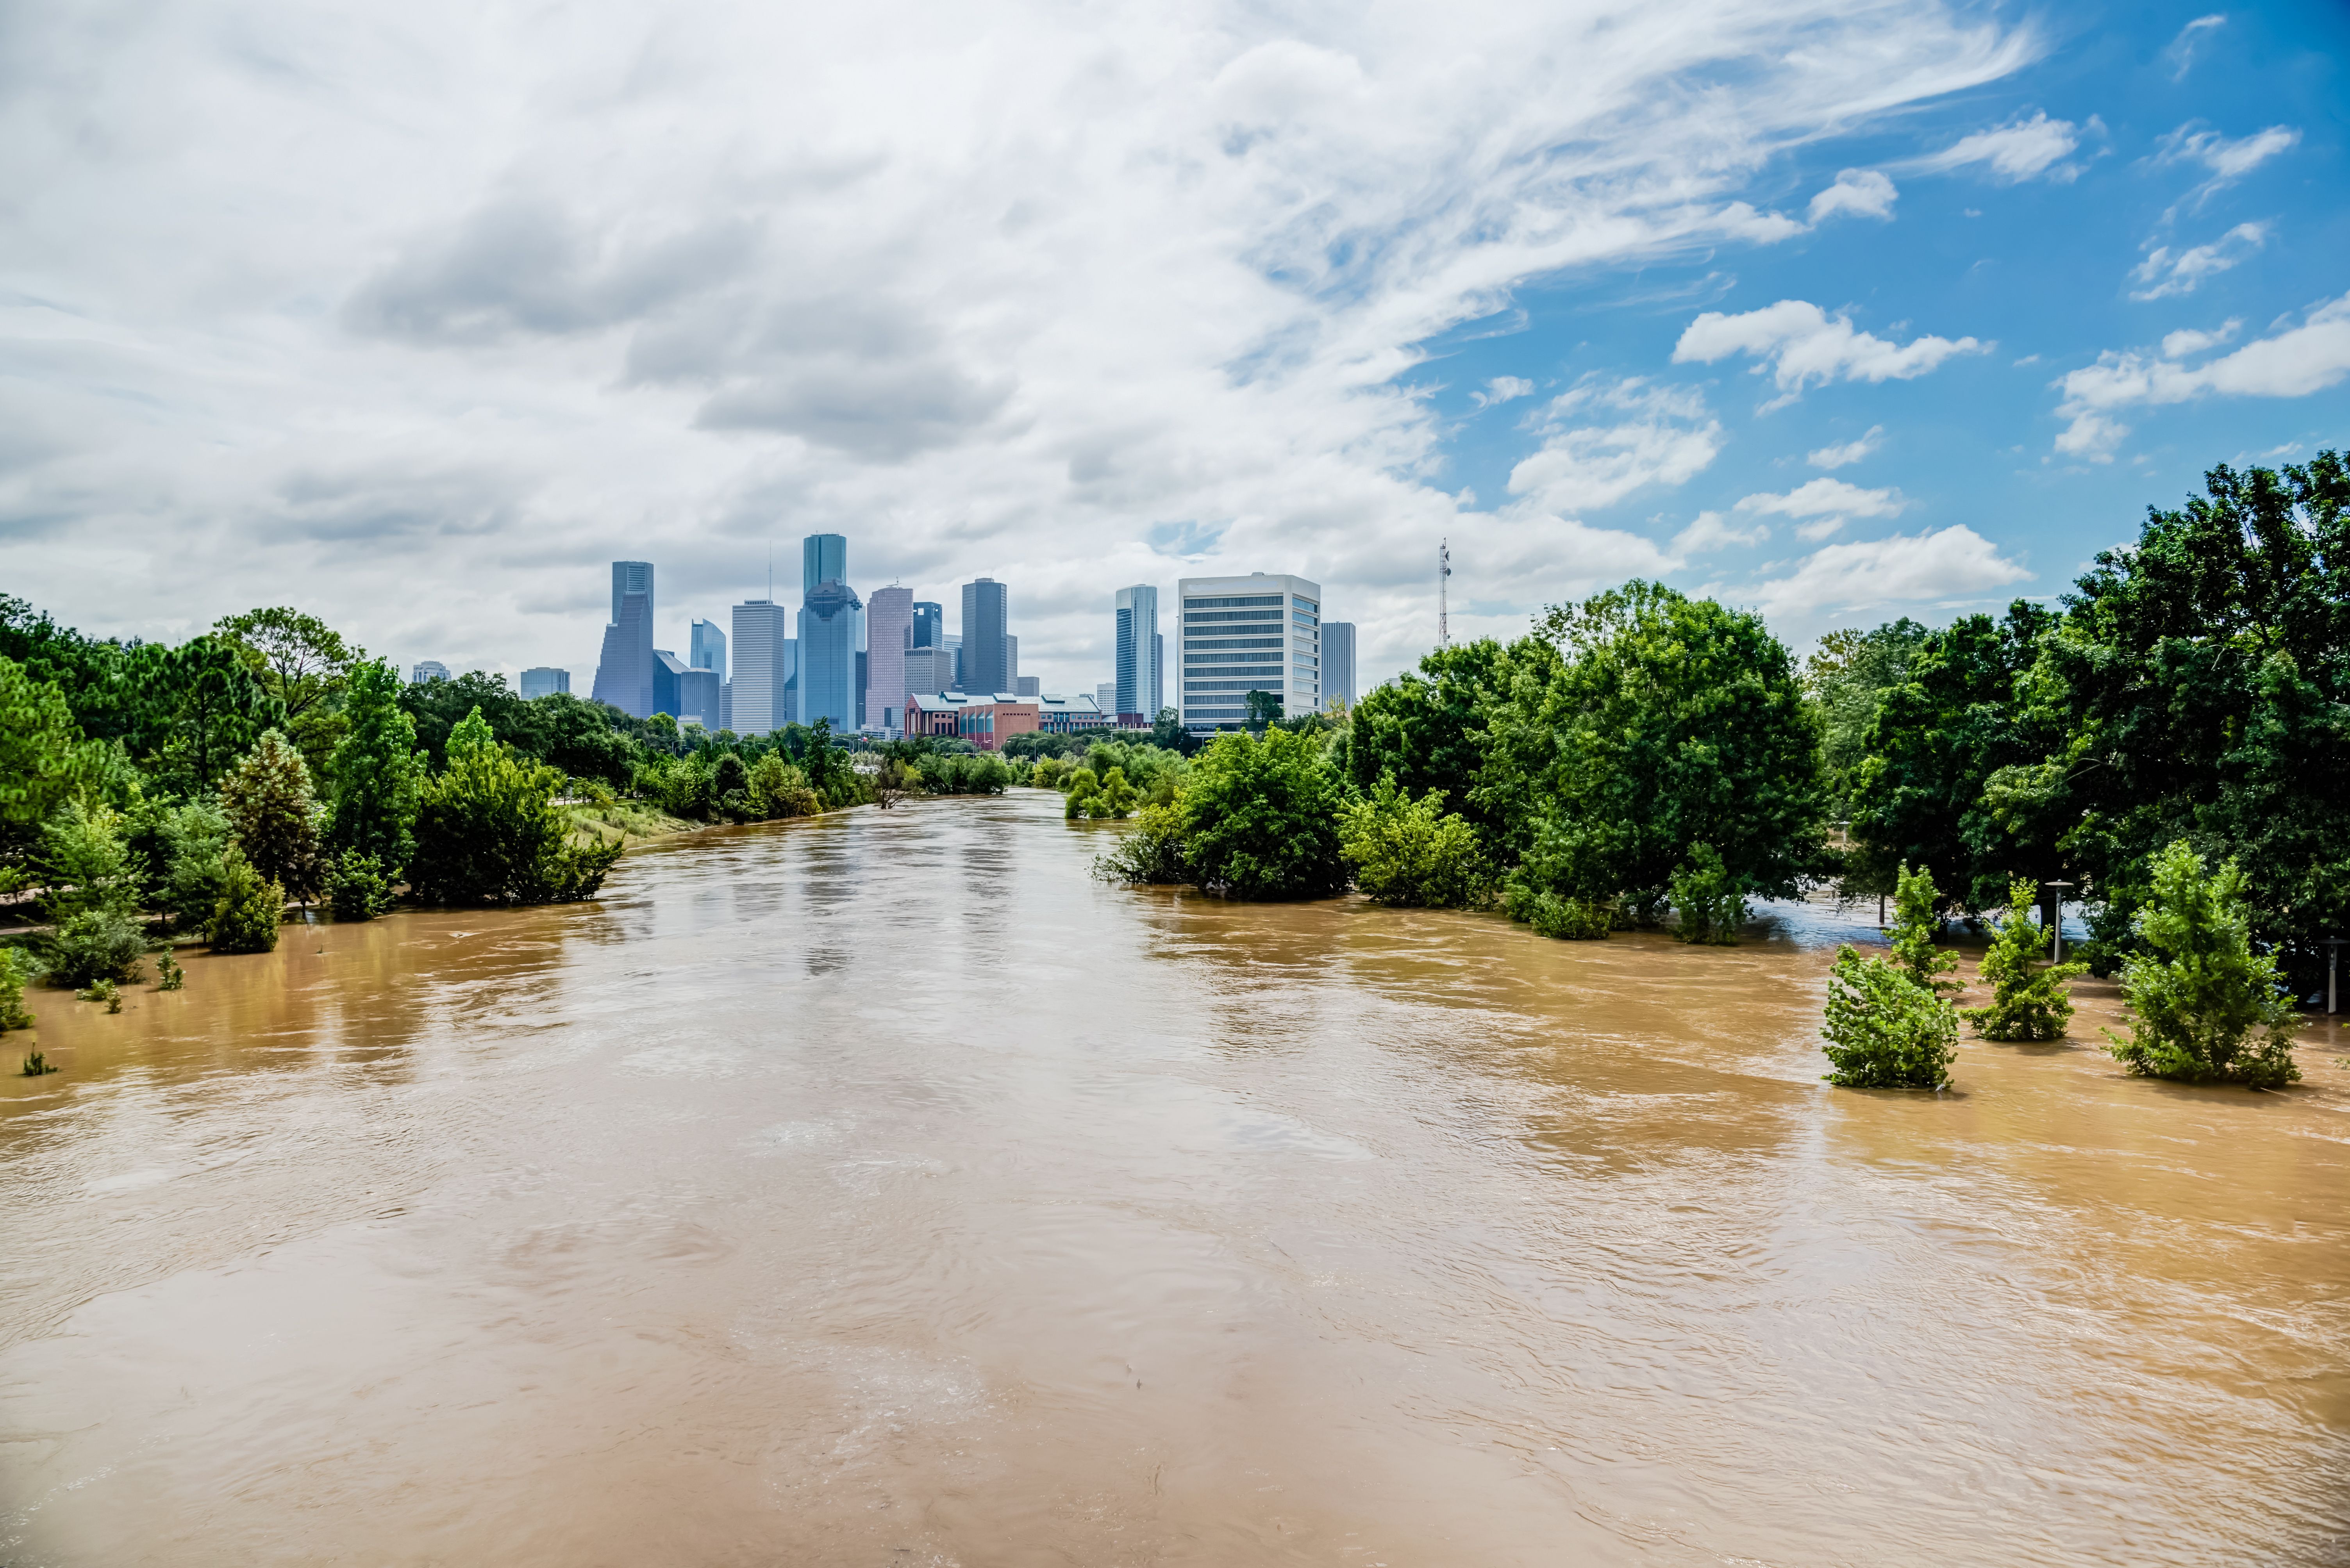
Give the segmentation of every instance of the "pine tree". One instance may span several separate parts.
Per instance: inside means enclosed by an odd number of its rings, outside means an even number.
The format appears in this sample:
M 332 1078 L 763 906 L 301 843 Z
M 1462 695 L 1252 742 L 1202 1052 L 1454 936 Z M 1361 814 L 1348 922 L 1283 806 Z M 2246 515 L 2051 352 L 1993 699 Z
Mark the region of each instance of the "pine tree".
M 374 858 L 396 880 L 407 865 L 415 846 L 413 835 L 422 769 L 412 718 L 400 707 L 400 682 L 390 662 L 373 659 L 351 670 L 345 715 L 350 727 L 334 753 L 331 770 L 329 846 Z
M 275 950 L 284 915 L 285 893 L 281 886 L 261 877 L 243 853 L 233 847 L 224 857 L 222 895 L 215 905 L 206 936 L 214 949 L 228 952 L 260 952 Z
M 2043 964 L 2039 960 L 2047 934 L 2029 919 L 2033 906 L 2033 885 L 2018 879 L 2011 884 L 2008 908 L 1981 965 L 1981 976 L 1994 985 L 1993 1002 L 1983 1007 L 1968 1010 L 1962 1014 L 1981 1039 L 2002 1042 L 2045 1041 L 2063 1038 L 2074 1009 L 2065 982 L 2087 970 L 2085 963 Z
M 221 784 L 221 800 L 244 856 L 265 881 L 276 883 L 289 896 L 307 904 L 318 894 L 321 867 L 317 808 L 307 763 L 279 731 L 265 731 L 255 749 L 233 767 Z
M 2110 1053 L 2133 1074 L 2193 1082 L 2225 1082 L 2268 1089 L 2298 1081 L 2300 1074 L 2290 1051 L 2291 1003 L 2281 991 L 2274 957 L 2251 953 L 2243 877 L 2233 859 L 2208 877 L 2199 857 L 2184 839 L 2174 842 L 2155 859 L 2152 891 L 2136 923 L 2137 934 L 2154 952 L 2126 959 L 2119 984 L 2137 1022 L 2128 1040 L 2107 1031 Z M 2255 1026 L 2267 1030 L 2259 1044 L 2249 1044 Z

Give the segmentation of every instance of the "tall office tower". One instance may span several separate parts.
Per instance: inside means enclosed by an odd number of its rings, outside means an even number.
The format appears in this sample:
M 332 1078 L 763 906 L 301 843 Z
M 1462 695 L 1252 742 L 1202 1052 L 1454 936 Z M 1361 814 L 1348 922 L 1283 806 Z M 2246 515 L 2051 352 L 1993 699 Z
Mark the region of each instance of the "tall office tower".
M 1008 691 L 1016 691 L 1019 680 L 1018 639 L 1015 636 L 1007 636 L 1005 639 L 1006 651 L 1005 669 L 1007 683 L 1002 690 Z
M 947 635 L 944 639 L 944 647 L 951 656 L 951 683 L 947 690 L 955 691 L 965 690 L 963 683 L 962 639 L 960 633 Z
M 1167 705 L 1165 689 L 1166 667 L 1164 639 L 1163 634 L 1154 634 L 1152 639 L 1152 661 L 1153 676 L 1149 693 L 1149 701 L 1153 705 L 1147 715 L 1155 723 L 1159 714 Z
M 551 667 L 534 667 L 522 670 L 518 688 L 523 700 L 532 700 L 558 692 L 569 694 L 570 683 L 568 670 Z
M 593 690 L 593 700 L 609 704 L 637 718 L 650 717 L 655 711 L 655 659 L 651 642 L 653 616 L 652 567 L 648 563 L 614 562 L 614 620 L 607 627 Z
M 1321 669 L 1323 677 L 1322 694 L 1325 704 L 1335 699 L 1350 710 L 1356 701 L 1356 624 L 1326 621 L 1322 627 Z
M 1036 676 L 1015 676 L 1014 694 L 1023 699 L 1041 696 L 1041 678 Z
M 671 650 L 654 649 L 652 711 L 668 714 L 681 725 L 685 718 L 681 704 L 680 677 L 691 669 Z
M 1097 710 L 1106 714 L 1117 714 L 1119 711 L 1117 706 L 1117 682 L 1113 681 L 1098 683 L 1095 692 Z
M 764 598 L 736 605 L 732 611 L 733 675 L 729 724 L 739 735 L 765 735 L 792 721 L 785 702 L 791 668 L 791 639 L 785 635 L 786 615 L 783 607 Z
M 962 587 L 962 690 L 971 693 L 1010 692 L 1010 649 L 1008 643 L 1008 591 L 1005 586 L 985 576 Z
M 1158 664 L 1159 636 L 1159 611 L 1156 586 L 1139 585 L 1117 590 L 1114 600 L 1116 691 L 1117 713 L 1155 717 L 1162 681 Z
M 1316 712 L 1321 707 L 1319 585 L 1296 576 L 1259 574 L 1243 576 L 1187 578 L 1180 580 L 1182 670 L 1179 707 L 1185 728 L 1197 732 L 1235 728 L 1246 722 L 1248 693 L 1264 690 L 1280 700 L 1283 717 Z
M 691 623 L 688 663 L 690 668 L 713 670 L 722 687 L 727 681 L 727 637 L 713 622 L 697 618 Z
M 894 586 L 874 591 L 867 604 L 868 685 L 867 711 L 870 721 L 885 730 L 901 729 L 905 693 L 905 659 L 916 626 L 916 606 L 908 588 Z
M 797 722 L 812 726 L 821 718 L 828 721 L 835 734 L 854 731 L 858 723 L 858 658 L 863 607 L 854 591 L 838 580 L 826 580 L 808 591 L 798 617 Z
M 420 660 L 412 668 L 411 684 L 421 685 L 432 680 L 446 680 L 451 678 L 447 666 L 439 660 Z
M 723 690 L 715 670 L 686 667 L 677 673 L 677 710 L 674 716 L 681 728 L 688 724 L 698 722 L 704 730 L 714 732 L 723 727 Z
M 942 607 L 934 601 L 915 601 L 912 606 L 912 621 L 908 646 L 911 648 L 943 648 L 947 646 L 944 628 Z
M 643 595 L 647 602 L 647 625 L 651 626 L 654 592 L 654 566 L 649 562 L 618 561 L 612 563 L 612 623 L 620 621 L 623 596 L 633 592 Z
M 806 536 L 803 543 L 803 594 L 828 582 L 845 583 L 847 578 L 846 562 L 847 542 L 845 535 L 835 534 L 821 534 Z
M 956 690 L 953 651 L 941 648 L 931 647 L 911 649 L 905 653 L 903 665 L 906 694 L 936 695 Z

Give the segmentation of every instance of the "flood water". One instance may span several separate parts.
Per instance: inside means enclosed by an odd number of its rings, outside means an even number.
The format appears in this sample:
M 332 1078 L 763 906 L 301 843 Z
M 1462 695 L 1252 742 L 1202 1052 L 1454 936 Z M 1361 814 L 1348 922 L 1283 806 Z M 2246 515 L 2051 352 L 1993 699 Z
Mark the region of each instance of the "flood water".
M 1778 909 L 1735 949 L 1545 941 L 1489 916 L 1381 911 L 1353 899 L 1272 908 L 1089 882 L 1086 863 L 1115 828 L 1065 826 L 1055 795 L 1020 793 L 696 836 L 628 856 L 595 905 L 291 929 L 273 956 L 192 958 L 183 992 L 135 989 L 119 1017 L 50 992 L 36 999 L 56 1076 L 7 1080 L 0 1111 L 0 1563 L 53 1564 L 2184 1563 L 2342 1561 L 2350 1552 L 2350 1041 L 2320 1027 L 2300 1051 L 2310 1088 L 2269 1096 L 2131 1081 L 2088 1043 L 2112 1010 L 2096 986 L 2067 1046 L 1962 1045 L 1953 1094 L 1831 1090 L 1814 1034 L 1833 940 L 1874 925 L 1807 906 Z

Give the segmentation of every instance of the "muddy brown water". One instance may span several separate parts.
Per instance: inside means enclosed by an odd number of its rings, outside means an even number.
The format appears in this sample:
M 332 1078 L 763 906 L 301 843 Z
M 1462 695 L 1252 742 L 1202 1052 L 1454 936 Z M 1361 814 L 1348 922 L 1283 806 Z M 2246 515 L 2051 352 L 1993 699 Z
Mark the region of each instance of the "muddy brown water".
M 2131 1081 L 2088 1044 L 2112 1002 L 2095 986 L 2069 1045 L 1963 1045 L 1950 1095 L 1830 1090 L 1813 1033 L 1833 941 L 1874 927 L 1818 906 L 1774 907 L 1737 949 L 1696 950 L 1651 936 L 1555 944 L 1482 916 L 1381 911 L 1352 899 L 1271 908 L 1088 882 L 1086 860 L 1111 830 L 1063 825 L 1053 796 L 1022 793 L 699 836 L 629 855 L 593 906 L 291 929 L 275 955 L 191 959 L 183 992 L 135 989 L 122 1015 L 43 993 L 39 1038 L 65 1071 L 5 1082 L 0 1330 L 0 1561 L 14 1564 L 2112 1563 L 2341 1561 L 2350 1550 L 2350 1098 L 2343 1038 L 2320 1026 L 2300 1051 L 2311 1088 L 2261 1096 Z

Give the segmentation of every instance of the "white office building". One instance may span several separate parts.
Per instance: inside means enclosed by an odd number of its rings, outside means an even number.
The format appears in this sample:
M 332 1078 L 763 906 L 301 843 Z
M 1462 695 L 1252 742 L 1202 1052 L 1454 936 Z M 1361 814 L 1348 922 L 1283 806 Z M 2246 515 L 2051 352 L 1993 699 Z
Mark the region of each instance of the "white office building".
M 1178 584 L 1180 607 L 1180 680 L 1177 704 L 1185 728 L 1201 732 L 1240 727 L 1246 721 L 1249 692 L 1264 690 L 1279 700 L 1284 718 L 1314 713 L 1321 708 L 1319 584 L 1296 576 L 1255 574 L 1245 576 L 1184 578 Z
M 732 678 L 724 705 L 723 722 L 743 736 L 764 735 L 792 722 L 786 687 L 793 674 L 794 639 L 787 635 L 788 620 L 784 607 L 764 599 L 737 604 L 732 610 Z

